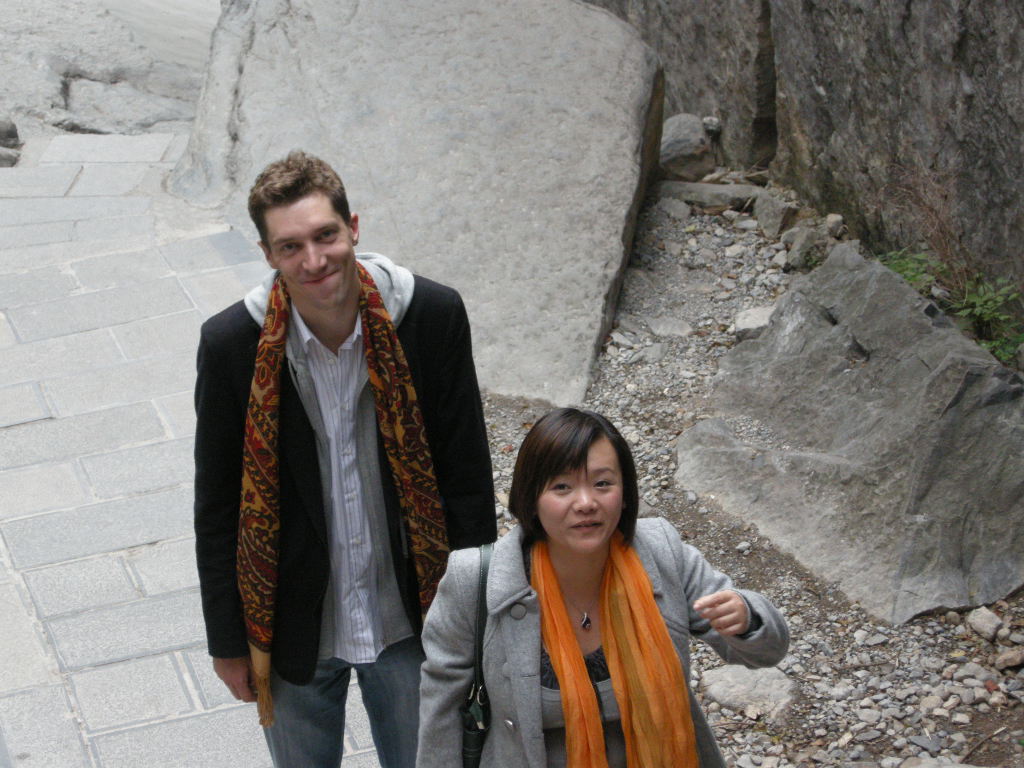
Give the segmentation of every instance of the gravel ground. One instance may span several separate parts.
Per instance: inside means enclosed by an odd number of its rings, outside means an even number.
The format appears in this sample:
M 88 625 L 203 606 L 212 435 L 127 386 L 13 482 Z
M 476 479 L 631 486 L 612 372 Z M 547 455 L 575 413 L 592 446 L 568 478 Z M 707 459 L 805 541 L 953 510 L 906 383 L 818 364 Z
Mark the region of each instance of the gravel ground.
M 873 620 L 830 584 L 814 576 L 743 521 L 725 513 L 711 496 L 700 496 L 675 484 L 675 438 L 698 420 L 723 415 L 738 435 L 750 444 L 779 446 L 780 442 L 767 426 L 735 414 L 716 414 L 708 397 L 719 360 L 736 342 L 732 326 L 738 311 L 772 303 L 786 288 L 791 278 L 771 261 L 784 246 L 761 237 L 752 218 L 729 211 L 714 216 L 696 209 L 688 218 L 678 204 L 649 199 L 640 218 L 633 257 L 626 274 L 615 325 L 597 361 L 592 384 L 582 405 L 606 414 L 631 443 L 637 462 L 645 514 L 662 514 L 717 567 L 730 575 L 738 585 L 764 592 L 786 613 L 794 639 L 781 668 L 798 690 L 780 721 L 755 710 L 735 713 L 706 697 L 703 702 L 726 758 L 740 768 L 833 765 L 896 768 L 923 765 L 912 758 L 1011 768 L 1024 768 L 1024 670 L 1017 664 L 998 671 L 995 660 L 998 653 L 1024 653 L 1024 594 L 989 607 L 1002 617 L 1003 627 L 991 643 L 971 629 L 962 613 L 920 617 L 898 628 Z M 499 519 L 505 527 L 511 522 L 504 508 L 518 445 L 534 420 L 547 410 L 547 404 L 487 395 L 484 402 L 491 438 Z M 721 665 L 716 655 L 700 643 L 694 645 L 694 675 Z

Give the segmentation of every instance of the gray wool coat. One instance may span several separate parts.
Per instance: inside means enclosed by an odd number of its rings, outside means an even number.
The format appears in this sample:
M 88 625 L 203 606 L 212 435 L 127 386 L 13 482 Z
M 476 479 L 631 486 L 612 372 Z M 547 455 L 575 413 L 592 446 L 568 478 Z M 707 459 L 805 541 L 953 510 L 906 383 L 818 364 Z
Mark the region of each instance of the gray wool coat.
M 540 654 L 541 636 L 538 599 L 528 580 L 523 561 L 521 529 L 517 527 L 495 544 L 486 593 L 488 618 L 484 635 L 483 668 L 492 708 L 492 719 L 481 762 L 482 768 L 546 768 L 547 762 L 541 720 Z M 727 663 L 740 663 L 752 668 L 776 665 L 788 651 L 788 629 L 779 611 L 762 594 L 736 589 L 762 620 L 762 627 L 742 638 L 721 636 L 691 608 L 696 598 L 733 587 L 730 578 L 712 568 L 696 548 L 682 542 L 673 526 L 661 518 L 638 520 L 633 544 L 650 578 L 654 595 L 689 682 L 690 678 L 689 639 L 694 636 L 710 644 Z M 422 667 L 418 768 L 455 768 L 461 765 L 461 722 L 458 710 L 470 687 L 473 671 L 474 629 L 479 563 L 478 549 L 466 549 L 453 552 L 424 626 L 422 638 L 426 659 Z M 702 711 L 691 693 L 690 700 L 701 768 L 719 768 L 725 765 Z

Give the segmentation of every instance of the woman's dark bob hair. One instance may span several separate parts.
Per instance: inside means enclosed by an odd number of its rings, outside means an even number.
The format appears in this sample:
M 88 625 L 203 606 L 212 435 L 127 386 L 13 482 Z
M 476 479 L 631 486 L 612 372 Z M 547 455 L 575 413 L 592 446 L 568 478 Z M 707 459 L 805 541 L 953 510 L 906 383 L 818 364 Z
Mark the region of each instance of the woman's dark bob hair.
M 623 509 L 618 526 L 626 543 L 631 542 L 635 529 L 638 512 L 639 496 L 635 465 L 629 446 L 616 428 L 603 416 L 594 412 L 572 408 L 560 408 L 548 412 L 535 423 L 522 442 L 516 462 L 510 492 L 509 509 L 523 527 L 523 545 L 546 539 L 546 534 L 537 516 L 537 501 L 551 479 L 568 471 L 574 471 L 586 466 L 591 445 L 602 438 L 608 438 L 615 450 L 619 462 L 623 486 Z

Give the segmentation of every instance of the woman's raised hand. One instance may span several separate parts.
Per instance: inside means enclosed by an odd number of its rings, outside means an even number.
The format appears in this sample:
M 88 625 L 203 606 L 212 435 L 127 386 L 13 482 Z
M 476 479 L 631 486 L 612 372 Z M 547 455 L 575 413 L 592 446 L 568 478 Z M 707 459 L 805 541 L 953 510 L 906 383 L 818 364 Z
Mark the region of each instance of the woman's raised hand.
M 693 607 L 701 617 L 709 621 L 713 629 L 723 636 L 733 636 L 746 632 L 749 625 L 749 614 L 745 600 L 736 592 L 732 590 L 724 590 L 700 598 L 694 602 Z

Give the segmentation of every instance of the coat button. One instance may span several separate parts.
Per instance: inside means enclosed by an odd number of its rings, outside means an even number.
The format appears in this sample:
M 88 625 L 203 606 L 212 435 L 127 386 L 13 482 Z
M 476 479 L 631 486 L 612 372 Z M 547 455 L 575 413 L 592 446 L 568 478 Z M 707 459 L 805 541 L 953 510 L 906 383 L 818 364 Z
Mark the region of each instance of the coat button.
M 503 722 L 506 728 L 510 731 L 515 731 L 516 727 L 515 722 L 509 719 L 505 719 Z
M 526 613 L 527 613 L 526 608 L 523 604 L 519 603 L 515 603 L 510 609 L 510 614 L 513 619 L 519 620 L 525 617 Z

